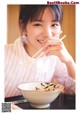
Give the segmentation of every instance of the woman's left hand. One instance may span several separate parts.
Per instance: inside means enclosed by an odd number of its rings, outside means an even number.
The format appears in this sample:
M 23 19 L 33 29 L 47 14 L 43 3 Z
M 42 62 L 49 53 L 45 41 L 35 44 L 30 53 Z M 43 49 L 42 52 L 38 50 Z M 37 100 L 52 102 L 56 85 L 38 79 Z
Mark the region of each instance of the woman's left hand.
M 48 41 L 45 46 L 44 50 L 46 55 L 54 55 L 59 57 L 61 61 L 65 63 L 70 60 L 71 60 L 72 57 L 71 56 L 65 47 L 64 43 L 62 43 L 64 42 L 59 39 L 55 41 L 52 39 Z
M 21 108 L 14 104 L 12 104 L 12 109 L 15 110 L 23 110 Z

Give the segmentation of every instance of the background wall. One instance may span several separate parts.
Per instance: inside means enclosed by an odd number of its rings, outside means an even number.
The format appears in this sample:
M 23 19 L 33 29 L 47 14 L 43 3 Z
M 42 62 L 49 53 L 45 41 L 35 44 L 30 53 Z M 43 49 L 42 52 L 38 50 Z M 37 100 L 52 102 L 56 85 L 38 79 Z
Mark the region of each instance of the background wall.
M 65 44 L 65 45 L 69 52 L 72 56 L 75 61 L 75 5 L 64 5 L 62 6 L 63 8 L 63 19 L 62 28 L 63 32 L 61 36 L 65 35 L 65 33 L 67 37 L 63 40 Z M 18 23 L 19 10 L 19 6 L 17 5 L 8 5 L 7 8 L 7 43 L 13 43 L 20 35 L 20 33 Z
M 17 5 L 8 5 L 7 8 L 7 43 L 13 43 L 20 35 L 19 27 L 18 23 L 19 11 L 19 6 Z
M 73 57 L 75 61 L 75 47 L 76 49 L 75 45 L 76 43 L 75 42 L 76 40 L 75 35 L 76 29 L 75 31 L 76 26 L 75 23 L 76 25 L 75 21 L 76 22 L 75 18 L 76 20 L 75 15 L 76 17 L 75 10 L 75 5 L 63 5 L 63 21 L 62 26 L 63 34 L 61 35 L 66 34 L 67 37 L 64 39 L 64 42 L 68 50 Z

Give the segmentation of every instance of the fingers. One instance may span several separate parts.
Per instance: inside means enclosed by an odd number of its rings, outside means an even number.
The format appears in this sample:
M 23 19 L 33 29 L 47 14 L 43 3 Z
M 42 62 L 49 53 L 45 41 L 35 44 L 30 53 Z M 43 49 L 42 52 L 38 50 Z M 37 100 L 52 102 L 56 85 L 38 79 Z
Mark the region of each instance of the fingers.
M 59 53 L 60 55 L 59 51 L 52 51 L 54 50 L 45 52 L 46 56 L 54 55 L 58 57 L 59 57 Z
M 52 39 L 50 40 L 46 43 L 44 47 L 44 51 L 46 55 L 55 55 L 60 56 L 58 55 L 62 52 L 60 51 L 65 49 L 64 43 L 60 40 L 59 39 L 55 41 Z
M 52 40 L 48 40 L 47 44 L 56 45 L 63 44 L 63 42 L 59 39 L 50 39 Z
M 52 49 L 50 50 L 58 50 L 62 48 L 63 42 L 59 40 L 55 42 L 53 41 L 55 40 L 50 40 L 45 44 L 44 48 L 44 52 L 45 51 L 50 48 Z

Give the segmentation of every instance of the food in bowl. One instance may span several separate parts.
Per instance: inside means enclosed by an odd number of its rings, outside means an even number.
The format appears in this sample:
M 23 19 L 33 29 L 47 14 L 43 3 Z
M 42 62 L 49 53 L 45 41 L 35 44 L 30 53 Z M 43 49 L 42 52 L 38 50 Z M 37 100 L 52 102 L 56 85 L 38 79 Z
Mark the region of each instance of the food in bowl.
M 31 106 L 35 108 L 46 108 L 50 106 L 50 103 L 54 101 L 63 90 L 64 88 L 62 85 L 53 83 L 39 82 L 28 82 L 30 83 L 25 83 L 18 85 L 18 88 L 21 92 L 25 99 L 29 102 L 30 102 Z
M 54 83 L 48 83 L 44 82 L 46 83 L 40 83 L 43 88 L 40 88 L 36 87 L 34 88 L 38 91 L 54 91 L 55 89 L 59 89 L 59 85 Z

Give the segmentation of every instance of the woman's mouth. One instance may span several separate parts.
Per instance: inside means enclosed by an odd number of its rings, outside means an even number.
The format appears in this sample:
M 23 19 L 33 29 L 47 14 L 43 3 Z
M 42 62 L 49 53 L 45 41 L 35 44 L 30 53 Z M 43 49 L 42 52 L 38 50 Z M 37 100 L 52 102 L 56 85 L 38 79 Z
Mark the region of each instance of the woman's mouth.
M 44 40 L 37 40 L 40 44 L 44 44 Z

